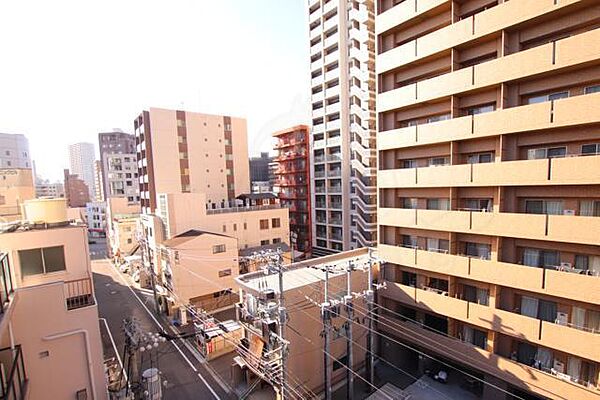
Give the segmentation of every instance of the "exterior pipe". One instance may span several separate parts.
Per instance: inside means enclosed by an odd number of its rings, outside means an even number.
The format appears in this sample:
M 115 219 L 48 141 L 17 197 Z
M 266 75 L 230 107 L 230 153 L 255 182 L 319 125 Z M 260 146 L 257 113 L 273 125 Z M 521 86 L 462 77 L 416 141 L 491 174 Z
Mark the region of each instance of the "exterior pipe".
M 79 334 L 83 334 L 86 348 L 86 352 L 88 367 L 88 371 L 92 393 L 92 400 L 97 400 L 96 392 L 96 388 L 92 366 L 92 362 L 91 351 L 89 343 L 89 335 L 88 330 L 84 329 L 77 329 L 71 331 L 50 335 L 43 337 L 43 340 L 49 341 L 58 339 L 73 335 Z

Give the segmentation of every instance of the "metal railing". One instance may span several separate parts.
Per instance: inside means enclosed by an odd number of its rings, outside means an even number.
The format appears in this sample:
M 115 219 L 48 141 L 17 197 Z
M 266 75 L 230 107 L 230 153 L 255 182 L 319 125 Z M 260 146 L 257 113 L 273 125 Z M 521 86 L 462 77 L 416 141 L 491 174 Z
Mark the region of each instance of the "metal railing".
M 10 262 L 7 253 L 2 253 L 4 254 L 0 254 L 0 266 L 1 270 L 0 275 L 0 314 L 3 314 L 11 299 L 14 292 Z
M 23 360 L 22 350 L 20 345 L 16 345 L 13 349 L 9 347 L 0 349 L 0 363 L 3 373 L 0 374 L 0 400 L 21 400 L 25 398 L 27 378 Z
M 72 310 L 85 307 L 90 306 L 95 304 L 94 299 L 92 282 L 90 278 L 81 279 L 64 282 L 64 291 L 67 310 Z
M 266 205 L 262 205 L 244 206 L 224 208 L 212 209 L 207 209 L 207 215 L 240 212 L 245 212 L 261 210 L 277 209 L 282 208 L 281 204 L 268 204 Z

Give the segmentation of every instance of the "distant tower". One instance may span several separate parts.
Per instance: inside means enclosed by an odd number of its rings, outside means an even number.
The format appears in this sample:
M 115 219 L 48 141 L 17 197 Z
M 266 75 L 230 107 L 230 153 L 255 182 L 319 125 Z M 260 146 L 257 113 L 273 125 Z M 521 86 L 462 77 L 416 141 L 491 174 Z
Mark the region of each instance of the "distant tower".
M 70 173 L 78 176 L 82 180 L 84 181 L 89 190 L 90 198 L 95 198 L 95 194 L 94 169 L 95 151 L 93 143 L 76 143 L 69 146 Z

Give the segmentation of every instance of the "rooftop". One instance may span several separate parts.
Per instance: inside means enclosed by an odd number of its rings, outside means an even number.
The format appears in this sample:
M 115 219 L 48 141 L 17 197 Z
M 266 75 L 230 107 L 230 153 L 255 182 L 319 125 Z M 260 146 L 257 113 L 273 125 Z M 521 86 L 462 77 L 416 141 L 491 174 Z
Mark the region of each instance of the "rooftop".
M 203 235 L 210 235 L 231 238 L 231 236 L 229 236 L 217 233 L 199 230 L 192 229 L 175 236 L 174 237 L 163 242 L 164 245 L 168 247 L 175 247 Z

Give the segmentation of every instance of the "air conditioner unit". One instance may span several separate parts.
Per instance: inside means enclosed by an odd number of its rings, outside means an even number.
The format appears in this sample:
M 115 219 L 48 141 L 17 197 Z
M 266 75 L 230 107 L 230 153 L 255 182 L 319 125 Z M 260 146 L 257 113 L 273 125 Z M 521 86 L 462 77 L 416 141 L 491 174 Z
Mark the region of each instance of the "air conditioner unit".
M 570 268 L 568 269 L 572 268 L 572 263 L 568 262 L 561 262 L 560 266 L 563 268 Z
M 575 214 L 575 210 L 570 209 L 568 209 L 563 210 L 563 215 L 565 215 L 574 216 Z

